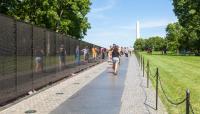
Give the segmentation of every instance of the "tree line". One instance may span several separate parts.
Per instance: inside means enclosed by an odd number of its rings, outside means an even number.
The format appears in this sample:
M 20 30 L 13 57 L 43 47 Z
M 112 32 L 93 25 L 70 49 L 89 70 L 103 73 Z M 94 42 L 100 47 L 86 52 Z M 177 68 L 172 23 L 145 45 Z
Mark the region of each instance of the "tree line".
M 90 10 L 90 6 L 91 4 L 90 0 L 0 0 L 0 13 L 2 13 L 13 17 L 18 20 L 22 20 L 29 23 L 50 29 L 54 30 L 54 31 L 63 33 L 76 37 L 77 39 L 81 39 L 86 35 L 87 31 L 90 27 L 90 23 L 88 21 L 87 15 Z
M 168 24 L 166 28 L 166 36 L 165 38 L 157 37 L 152 37 L 148 39 L 137 39 L 134 45 L 135 49 L 140 50 L 144 50 L 147 48 L 151 48 L 157 51 L 159 51 L 163 49 L 163 48 L 167 48 L 167 50 L 174 51 L 175 51 L 178 53 L 184 53 L 189 52 L 199 54 L 200 52 L 200 4 L 199 0 L 173 0 L 174 12 L 178 19 L 178 22 Z
M 137 50 L 143 51 L 146 50 L 150 49 L 156 51 L 160 51 L 164 49 L 165 47 L 166 49 L 166 40 L 164 38 L 157 36 L 153 37 L 151 37 L 147 39 L 145 39 L 141 38 L 136 40 L 134 45 L 134 49 Z

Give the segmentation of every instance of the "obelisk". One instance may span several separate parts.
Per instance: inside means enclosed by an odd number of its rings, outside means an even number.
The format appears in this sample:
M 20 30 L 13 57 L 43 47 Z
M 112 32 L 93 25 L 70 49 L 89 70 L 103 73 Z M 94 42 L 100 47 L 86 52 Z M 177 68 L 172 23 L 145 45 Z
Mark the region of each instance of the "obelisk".
M 139 39 L 140 37 L 140 28 L 139 21 L 137 21 L 136 26 L 136 39 Z

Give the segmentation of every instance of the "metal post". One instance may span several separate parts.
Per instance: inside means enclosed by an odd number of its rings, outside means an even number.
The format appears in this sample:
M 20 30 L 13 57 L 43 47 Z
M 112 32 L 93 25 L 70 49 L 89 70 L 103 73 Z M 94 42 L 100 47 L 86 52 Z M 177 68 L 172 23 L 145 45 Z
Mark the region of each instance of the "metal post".
M 143 67 L 142 62 L 142 54 L 141 56 L 141 60 L 140 58 L 141 62 L 141 71 L 142 69 L 142 65 Z
M 156 74 L 156 111 L 158 108 L 158 83 L 159 73 L 159 69 L 157 67 Z
M 139 65 L 140 67 L 140 62 L 141 56 L 139 53 Z
M 149 60 L 147 62 L 147 89 L 149 86 L 149 73 L 150 71 Z
M 143 59 L 143 78 L 145 74 L 144 73 L 145 67 L 144 56 Z
M 190 112 L 190 92 L 187 88 L 186 93 L 186 114 L 189 114 Z

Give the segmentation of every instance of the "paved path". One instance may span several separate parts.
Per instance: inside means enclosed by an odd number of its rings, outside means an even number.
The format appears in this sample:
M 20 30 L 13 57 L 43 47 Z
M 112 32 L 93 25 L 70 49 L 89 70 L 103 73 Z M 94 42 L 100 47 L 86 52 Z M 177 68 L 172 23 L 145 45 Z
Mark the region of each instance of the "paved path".
M 155 93 L 151 86 L 148 90 L 146 87 L 146 79 L 141 76 L 140 70 L 135 56 L 133 56 L 128 58 L 124 57 L 121 60 L 120 70 L 118 76 L 112 75 L 112 69 L 110 64 L 105 62 L 79 74 L 69 79 L 65 80 L 58 84 L 35 95 L 20 102 L 0 112 L 0 114 L 24 114 L 28 110 L 36 110 L 37 112 L 33 114 L 120 114 L 166 114 L 164 109 L 162 103 L 159 102 L 159 110 L 157 111 L 154 110 L 155 105 Z
M 155 110 L 155 91 L 151 84 L 149 88 L 147 88 L 146 83 L 146 77 L 143 77 L 142 72 L 139 67 L 135 56 L 134 56 L 129 59 L 128 73 L 127 71 L 127 74 L 125 84 L 123 95 L 121 100 L 122 102 L 121 111 L 120 109 L 120 114 L 167 114 L 165 109 L 163 105 L 159 99 L 159 103 L 158 110 Z
M 59 106 L 58 108 L 51 112 L 51 114 L 118 114 L 120 110 L 121 104 L 121 98 L 123 93 L 124 83 L 128 67 L 128 58 L 122 58 L 120 68 L 118 76 L 113 75 L 113 71 L 112 70 L 111 65 L 95 79 L 71 97 Z

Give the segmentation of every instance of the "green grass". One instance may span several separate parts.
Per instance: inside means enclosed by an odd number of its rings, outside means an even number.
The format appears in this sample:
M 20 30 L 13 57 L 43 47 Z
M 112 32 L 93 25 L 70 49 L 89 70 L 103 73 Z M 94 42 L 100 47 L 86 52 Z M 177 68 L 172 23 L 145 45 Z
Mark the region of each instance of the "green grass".
M 150 65 L 152 74 L 154 74 L 157 67 L 159 68 L 160 76 L 161 80 L 163 84 L 163 87 L 170 99 L 177 102 L 184 98 L 185 98 L 185 93 L 186 89 L 189 89 L 191 94 L 191 103 L 193 107 L 195 114 L 200 114 L 200 57 L 192 56 L 176 56 L 172 54 L 168 55 L 161 55 L 160 52 L 155 52 L 151 55 L 146 53 L 147 52 L 139 52 L 144 56 L 145 60 L 145 65 L 147 62 L 147 58 L 150 62 Z M 185 103 L 182 104 L 178 106 L 173 105 L 168 102 L 165 98 L 160 88 L 159 89 L 159 94 L 162 101 L 165 105 L 169 113 L 170 114 L 184 114 L 185 112 Z M 155 80 L 156 79 L 151 76 L 151 80 L 153 84 L 154 88 L 155 86 Z

